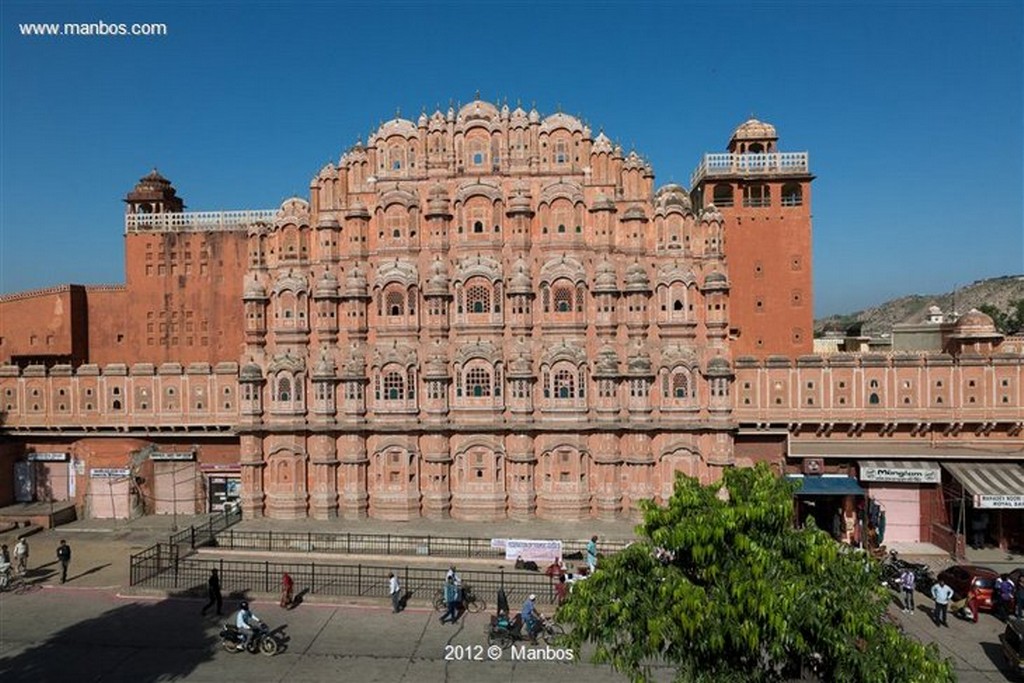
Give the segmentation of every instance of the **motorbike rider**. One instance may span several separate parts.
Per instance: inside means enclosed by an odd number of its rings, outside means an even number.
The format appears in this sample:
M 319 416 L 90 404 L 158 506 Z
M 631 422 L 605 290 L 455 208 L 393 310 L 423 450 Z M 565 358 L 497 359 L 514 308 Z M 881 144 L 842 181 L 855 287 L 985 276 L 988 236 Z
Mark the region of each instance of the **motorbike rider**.
M 250 609 L 248 602 L 242 601 L 236 617 L 236 629 L 245 636 L 244 642 L 237 646 L 236 650 L 243 650 L 247 648 L 255 634 L 255 628 L 261 621 Z

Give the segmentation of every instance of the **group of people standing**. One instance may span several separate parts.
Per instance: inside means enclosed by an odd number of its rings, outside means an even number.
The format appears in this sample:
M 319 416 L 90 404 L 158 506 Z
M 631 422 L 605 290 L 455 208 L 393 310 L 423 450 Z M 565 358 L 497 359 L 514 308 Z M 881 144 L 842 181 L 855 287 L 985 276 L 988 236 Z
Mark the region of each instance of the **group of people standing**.
M 0 571 L 6 580 L 10 579 L 12 571 L 19 576 L 26 576 L 28 572 L 28 564 L 30 552 L 28 540 L 20 537 L 13 550 L 13 555 L 6 544 L 0 545 Z M 71 559 L 71 547 L 63 538 L 56 549 L 56 556 L 61 569 L 60 583 L 67 583 L 67 573 Z

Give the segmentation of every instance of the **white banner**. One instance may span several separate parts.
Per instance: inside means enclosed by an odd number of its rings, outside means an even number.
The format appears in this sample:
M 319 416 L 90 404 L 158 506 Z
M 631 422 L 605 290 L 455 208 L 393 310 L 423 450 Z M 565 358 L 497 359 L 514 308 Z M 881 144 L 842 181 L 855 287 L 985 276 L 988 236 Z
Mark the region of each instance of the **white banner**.
M 562 557 L 562 542 L 555 540 L 536 540 L 506 539 L 505 544 L 505 557 L 509 560 L 515 560 L 521 558 L 525 561 L 546 562 L 552 562 Z
M 1001 509 L 1024 509 L 1024 495 L 975 495 L 975 508 Z
M 34 453 L 29 453 L 27 457 L 28 461 L 45 462 L 64 462 L 68 460 L 69 454 L 65 452 L 36 452 Z
M 131 470 L 127 468 L 92 468 L 90 471 L 90 478 L 123 478 L 129 476 Z

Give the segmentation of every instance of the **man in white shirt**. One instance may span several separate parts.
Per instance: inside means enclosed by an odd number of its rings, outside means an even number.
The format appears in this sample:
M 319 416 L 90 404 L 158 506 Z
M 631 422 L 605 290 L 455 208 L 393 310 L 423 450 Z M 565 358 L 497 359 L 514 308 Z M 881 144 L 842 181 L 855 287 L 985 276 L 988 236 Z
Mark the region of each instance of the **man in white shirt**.
M 953 596 L 953 591 L 951 587 L 945 584 L 941 578 L 932 588 L 931 593 L 935 603 L 935 609 L 934 620 L 937 626 L 939 625 L 948 627 L 947 618 L 948 605 Z
M 393 572 L 389 574 L 389 593 L 391 598 L 393 609 L 393 613 L 398 613 L 400 610 L 400 597 L 401 591 L 399 581 L 396 575 Z

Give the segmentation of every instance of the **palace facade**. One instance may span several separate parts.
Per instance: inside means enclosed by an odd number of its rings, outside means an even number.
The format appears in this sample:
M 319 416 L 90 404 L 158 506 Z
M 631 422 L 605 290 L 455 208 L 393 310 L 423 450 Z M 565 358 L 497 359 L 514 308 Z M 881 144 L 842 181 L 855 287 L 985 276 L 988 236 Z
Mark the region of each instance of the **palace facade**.
M 752 119 L 736 128 L 724 152 L 703 155 L 688 188 L 655 184 L 651 165 L 569 114 L 542 115 L 476 100 L 458 109 L 389 121 L 313 177 L 308 198 L 291 197 L 273 211 L 187 212 L 171 183 L 154 170 L 126 196 L 126 285 L 101 287 L 68 285 L 0 298 L 0 405 L 3 409 L 1 467 L 15 475 L 0 498 L 75 500 L 82 514 L 96 516 L 203 511 L 238 496 L 246 516 L 409 519 L 420 515 L 463 519 L 615 517 L 634 513 L 639 500 L 668 497 L 677 470 L 713 482 L 724 468 L 768 461 L 782 471 L 858 479 L 910 520 L 901 534 L 938 541 L 956 513 L 942 484 L 972 486 L 935 462 L 992 463 L 1007 480 L 1006 504 L 1024 506 L 1024 479 L 1020 467 L 1024 357 L 979 313 L 964 316 L 942 352 L 812 356 L 811 182 L 807 152 L 780 152 L 774 127 Z M 862 460 L 900 473 L 871 484 L 856 472 Z M 999 516 L 1003 541 L 1020 532 L 1020 512 Z

